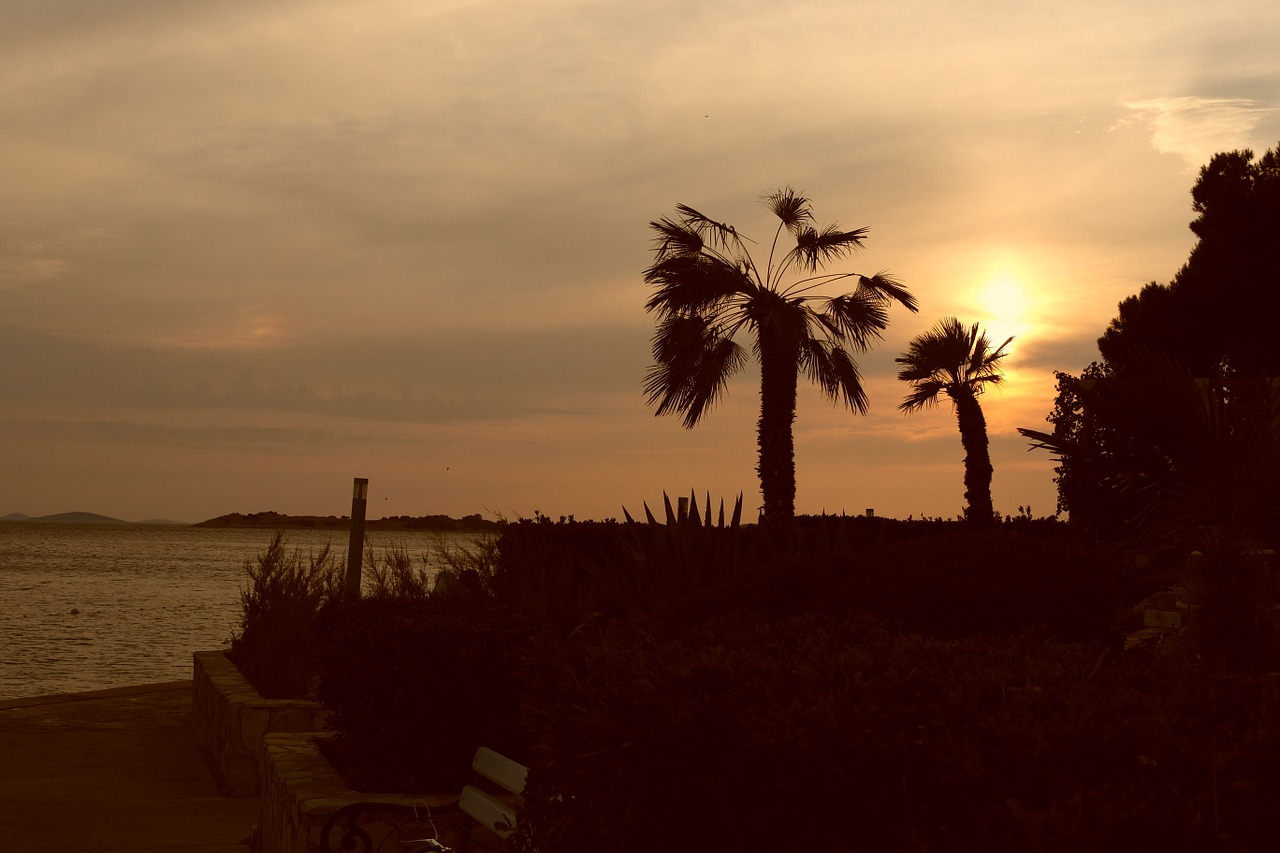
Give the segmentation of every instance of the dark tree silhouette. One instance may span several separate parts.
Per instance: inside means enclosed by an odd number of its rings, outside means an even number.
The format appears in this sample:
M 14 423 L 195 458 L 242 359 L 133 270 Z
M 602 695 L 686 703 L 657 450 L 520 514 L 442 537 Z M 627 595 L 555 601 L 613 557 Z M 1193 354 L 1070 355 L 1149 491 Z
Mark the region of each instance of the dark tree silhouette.
M 940 395 L 945 393 L 953 402 L 965 455 L 965 516 L 969 524 L 976 527 L 990 527 L 995 517 L 991 495 L 992 468 L 985 420 L 978 398 L 989 385 L 997 384 L 1003 380 L 1000 364 L 1007 354 L 1005 349 L 1014 338 L 1009 338 L 994 350 L 976 323 L 966 329 L 954 316 L 939 321 L 931 331 L 920 334 L 910 342 L 906 353 L 894 360 L 902 366 L 897 379 L 910 383 L 912 390 L 898 408 L 908 414 L 936 404 Z
M 1275 569 L 1271 555 L 1280 544 L 1280 380 L 1234 375 L 1216 379 L 1196 378 L 1166 353 L 1153 349 L 1134 349 L 1123 371 L 1088 381 L 1065 377 L 1060 381 L 1081 404 L 1089 429 L 1048 433 L 1018 429 L 1037 448 L 1048 449 L 1077 473 L 1092 473 L 1106 489 L 1105 509 L 1123 514 L 1124 533 L 1200 551 L 1204 558 L 1193 565 L 1203 587 L 1192 601 L 1205 609 L 1195 619 L 1201 633 L 1200 648 L 1215 666 L 1275 668 L 1280 625 L 1276 617 Z
M 1122 379 L 1135 362 L 1149 363 L 1151 351 L 1162 352 L 1198 379 L 1215 382 L 1229 378 L 1280 376 L 1280 338 L 1275 327 L 1280 308 L 1280 152 L 1280 145 L 1256 160 L 1250 150 L 1217 153 L 1201 170 L 1191 194 L 1196 217 L 1189 225 L 1198 240 L 1187 261 L 1169 284 L 1150 283 L 1120 303 L 1118 313 L 1097 343 L 1103 359 L 1080 374 L 1080 380 Z M 1083 406 L 1075 376 L 1060 372 L 1056 408 L 1048 415 L 1055 441 L 1068 440 L 1075 448 L 1090 444 L 1090 453 L 1077 452 L 1058 459 L 1058 507 L 1103 536 L 1121 534 L 1131 516 L 1134 489 L 1117 490 L 1100 479 L 1107 469 L 1126 469 L 1143 437 L 1123 434 L 1122 427 L 1103 425 Z
M 775 529 L 788 530 L 794 517 L 795 479 L 793 429 L 799 373 L 803 371 L 831 400 L 844 403 L 855 413 L 865 413 L 868 403 L 853 354 L 865 352 L 888 325 L 887 307 L 894 302 L 916 312 L 916 299 L 886 271 L 869 276 L 851 272 L 827 273 L 826 266 L 862 247 L 867 228 L 843 231 L 834 224 L 815 228 L 809 199 L 789 186 L 765 196 L 763 202 L 779 220 L 764 268 L 759 267 L 745 246 L 749 240 L 730 225 L 713 220 L 690 207 L 678 204 L 676 217 L 653 221 L 655 259 L 643 276 L 655 288 L 645 307 L 658 317 L 652 348 L 655 363 L 643 380 L 647 401 L 659 415 L 681 413 L 685 427 L 693 428 L 726 390 L 728 380 L 747 363 L 748 354 L 735 338 L 744 332 L 752 336 L 751 350 L 761 367 L 758 471 L 764 503 L 764 523 Z M 851 279 L 858 283 L 854 290 L 833 296 L 819 295 L 819 288 Z M 784 232 L 796 242 L 775 263 Z M 788 273 L 800 276 L 786 285 Z
M 1093 423 L 1091 429 L 1050 433 L 1018 428 L 1037 448 L 1048 449 L 1061 457 L 1091 464 L 1101 482 L 1119 494 L 1130 494 L 1129 512 L 1140 529 L 1164 536 L 1189 538 L 1192 545 L 1208 550 L 1280 546 L 1280 401 L 1280 381 L 1256 378 L 1197 379 L 1165 352 L 1149 349 L 1135 351 L 1125 371 L 1091 380 L 1066 377 L 1062 383 L 1070 388 Z M 1098 435 L 1112 436 L 1100 444 Z
M 1097 343 L 1109 368 L 1121 371 L 1136 349 L 1156 348 L 1172 356 L 1196 376 L 1209 378 L 1224 371 L 1240 375 L 1280 375 L 1280 340 L 1275 327 L 1280 311 L 1280 149 L 1279 145 L 1256 161 L 1251 150 L 1217 153 L 1201 171 L 1192 192 L 1194 211 L 1199 215 L 1189 226 L 1199 239 L 1187 261 L 1168 285 L 1152 282 L 1119 304 L 1119 312 Z

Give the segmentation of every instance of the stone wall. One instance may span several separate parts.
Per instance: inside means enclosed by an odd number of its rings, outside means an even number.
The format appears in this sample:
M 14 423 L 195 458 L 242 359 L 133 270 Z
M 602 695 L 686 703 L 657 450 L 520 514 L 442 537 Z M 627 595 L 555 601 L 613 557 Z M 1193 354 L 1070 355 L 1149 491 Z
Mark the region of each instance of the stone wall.
M 315 701 L 264 699 L 246 680 L 221 650 L 193 653 L 193 690 L 191 724 L 197 741 L 220 789 L 224 796 L 252 796 L 260 793 L 259 763 L 264 735 L 273 732 L 318 732 L 328 729 L 328 711 Z
M 458 848 L 463 842 L 460 833 L 465 832 L 456 807 L 457 795 L 402 796 L 360 793 L 350 788 L 322 755 L 317 745 L 329 734 L 275 733 L 264 736 L 260 774 L 263 780 L 260 820 L 255 842 L 254 853 L 320 853 L 322 828 L 332 814 L 345 806 L 361 803 L 357 824 L 371 837 L 370 846 L 357 845 L 349 849 L 360 851 L 376 849 L 385 853 L 422 849 L 420 844 L 409 845 L 410 841 L 431 837 Z M 331 851 L 343 850 L 340 833 L 347 825 L 341 823 L 328 839 Z M 469 849 L 476 851 L 491 849 L 478 837 Z

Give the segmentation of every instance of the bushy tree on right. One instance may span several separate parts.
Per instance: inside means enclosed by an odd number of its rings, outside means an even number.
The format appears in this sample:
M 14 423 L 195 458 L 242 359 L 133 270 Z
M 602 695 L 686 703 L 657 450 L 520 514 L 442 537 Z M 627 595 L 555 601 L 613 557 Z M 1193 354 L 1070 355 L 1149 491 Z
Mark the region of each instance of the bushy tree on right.
M 1101 358 L 1076 375 L 1059 372 L 1055 408 L 1049 415 L 1054 442 L 1072 444 L 1075 452 L 1061 457 L 1057 466 L 1058 510 L 1104 537 L 1133 533 L 1134 488 L 1115 488 L 1116 467 L 1132 467 L 1144 452 L 1133 443 L 1142 437 L 1098 420 L 1084 404 L 1079 389 L 1082 385 L 1106 393 L 1107 380 L 1142 368 L 1154 352 L 1173 360 L 1188 376 L 1206 385 L 1241 384 L 1280 376 L 1280 212 L 1280 145 L 1258 158 L 1249 150 L 1218 153 L 1202 168 L 1191 194 L 1196 217 L 1189 226 L 1199 239 L 1185 264 L 1168 284 L 1152 282 L 1119 304 L 1118 312 L 1097 342 Z
M 1256 159 L 1250 150 L 1217 153 L 1201 171 L 1191 194 L 1196 217 L 1189 225 L 1198 240 L 1187 261 L 1168 284 L 1150 283 L 1124 301 L 1097 344 L 1105 362 L 1112 370 L 1124 369 L 1138 349 L 1154 348 L 1172 355 L 1197 378 L 1226 374 L 1280 376 L 1280 339 L 1276 328 L 1280 315 L 1280 145 Z
M 1192 193 L 1196 218 L 1190 226 L 1199 239 L 1187 262 L 1168 285 L 1152 283 L 1124 301 L 1098 344 L 1102 358 L 1077 376 L 1059 372 L 1052 433 L 1021 429 L 1036 447 L 1052 450 L 1058 457 L 1059 508 L 1100 538 L 1142 538 L 1203 553 L 1200 572 L 1208 590 L 1204 625 L 1223 655 L 1245 659 L 1276 639 L 1274 550 L 1280 549 L 1280 341 L 1274 328 L 1280 313 L 1280 146 L 1256 160 L 1250 150 L 1217 154 L 1202 170 Z

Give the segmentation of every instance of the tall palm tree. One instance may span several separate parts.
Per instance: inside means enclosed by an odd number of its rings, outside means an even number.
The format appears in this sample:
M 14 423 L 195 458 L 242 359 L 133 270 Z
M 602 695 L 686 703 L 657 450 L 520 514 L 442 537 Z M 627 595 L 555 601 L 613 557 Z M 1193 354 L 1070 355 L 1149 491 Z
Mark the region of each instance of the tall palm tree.
M 759 267 L 746 247 L 749 240 L 730 225 L 715 221 L 686 205 L 677 205 L 677 216 L 651 222 L 655 259 L 643 276 L 655 288 L 645 307 L 658 316 L 652 347 L 655 362 L 643 380 L 647 401 L 659 415 L 681 413 L 685 427 L 693 428 L 726 391 L 728 380 L 748 362 L 747 351 L 734 339 L 745 330 L 752 338 L 751 350 L 761 367 L 758 471 L 764 503 L 764 523 L 776 529 L 788 529 L 794 516 L 795 478 L 793 433 L 798 377 L 801 370 L 833 401 L 842 402 L 857 414 L 867 411 L 867 399 L 853 354 L 865 352 L 888 325 L 887 307 L 894 301 L 916 312 L 916 301 L 903 286 L 885 271 L 869 277 L 854 272 L 824 273 L 826 265 L 861 248 L 867 228 L 843 231 L 834 224 L 816 229 L 809 199 L 789 186 L 764 196 L 763 202 L 779 220 L 764 268 Z M 854 279 L 856 289 L 834 296 L 818 295 L 819 287 Z M 775 262 L 784 232 L 796 242 Z
M 930 331 L 919 335 L 910 342 L 906 353 L 894 360 L 902 366 L 897 379 L 910 383 L 913 389 L 899 406 L 900 410 L 908 414 L 935 404 L 943 392 L 952 400 L 957 416 L 965 457 L 966 519 L 974 527 L 986 527 L 994 522 L 994 512 L 990 489 L 992 474 L 985 419 L 978 398 L 988 386 L 997 384 L 1003 380 L 1000 363 L 1006 355 L 1005 349 L 1014 338 L 1008 338 L 999 348 L 993 349 L 977 323 L 966 329 L 954 316 L 941 319 Z

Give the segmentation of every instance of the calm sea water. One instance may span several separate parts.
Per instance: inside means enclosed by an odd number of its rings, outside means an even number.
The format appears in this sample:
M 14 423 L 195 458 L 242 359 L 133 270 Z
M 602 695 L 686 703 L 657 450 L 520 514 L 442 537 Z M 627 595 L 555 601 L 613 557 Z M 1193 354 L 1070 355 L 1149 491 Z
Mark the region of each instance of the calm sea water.
M 191 678 L 191 652 L 225 647 L 239 622 L 239 595 L 247 580 L 244 565 L 269 545 L 274 531 L 142 525 L 76 525 L 0 522 L 0 700 Z M 415 556 L 471 536 L 460 534 L 370 532 L 366 539 L 376 549 L 403 547 Z M 348 543 L 346 531 L 293 531 L 286 532 L 288 546 L 315 553 L 327 543 L 344 558 Z

